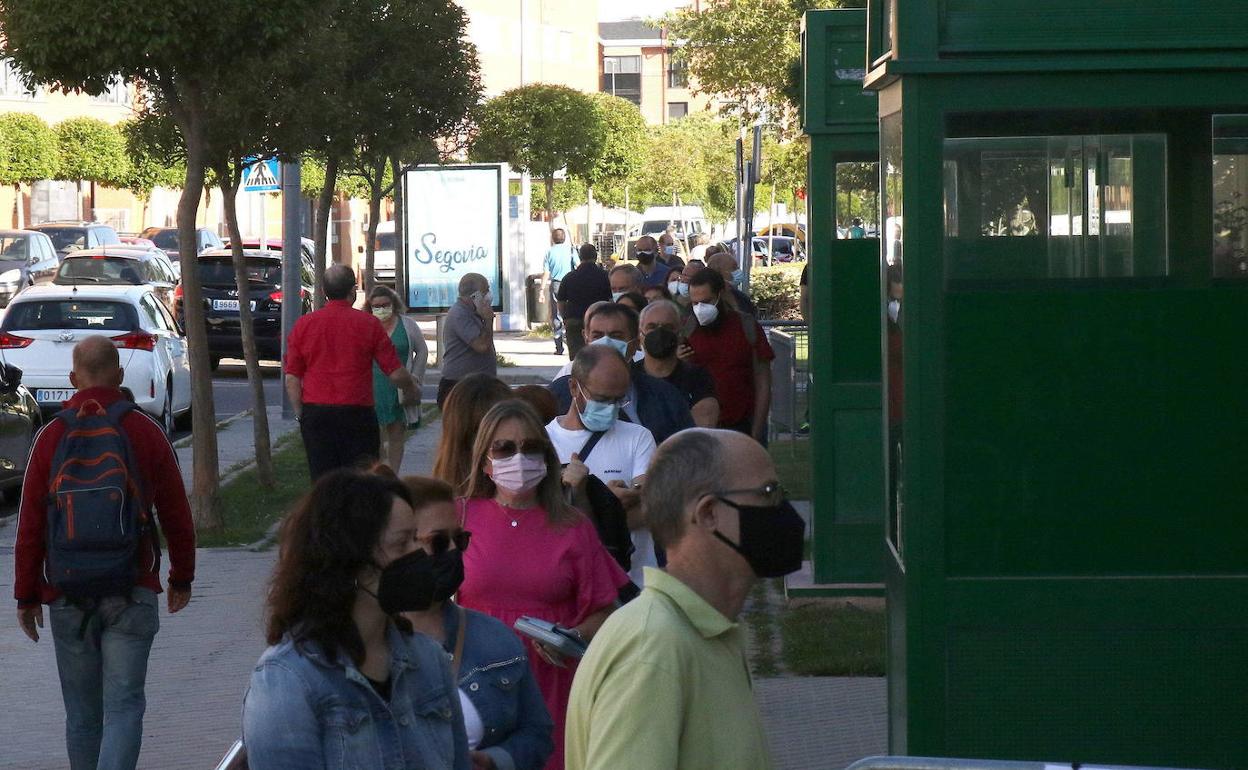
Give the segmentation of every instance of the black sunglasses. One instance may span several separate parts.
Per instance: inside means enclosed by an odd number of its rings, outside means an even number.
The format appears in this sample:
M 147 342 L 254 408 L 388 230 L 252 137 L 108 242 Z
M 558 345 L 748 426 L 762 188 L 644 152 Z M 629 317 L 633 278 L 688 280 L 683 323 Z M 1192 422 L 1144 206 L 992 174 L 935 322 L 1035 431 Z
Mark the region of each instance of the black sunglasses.
M 444 554 L 449 551 L 452 543 L 461 552 L 467 549 L 471 538 L 471 531 L 460 529 L 452 534 L 442 531 L 437 532 L 430 536 L 427 546 L 432 555 L 436 556 Z
M 524 454 L 541 454 L 545 452 L 546 444 L 545 440 L 529 438 L 518 442 L 511 440 L 493 440 L 489 448 L 489 457 L 500 460 L 512 457 L 518 452 Z

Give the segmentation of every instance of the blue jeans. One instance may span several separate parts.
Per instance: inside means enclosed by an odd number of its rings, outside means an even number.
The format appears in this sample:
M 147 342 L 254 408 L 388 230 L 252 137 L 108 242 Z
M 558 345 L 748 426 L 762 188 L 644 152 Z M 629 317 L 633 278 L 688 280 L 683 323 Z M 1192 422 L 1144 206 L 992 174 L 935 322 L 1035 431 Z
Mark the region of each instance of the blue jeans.
M 550 283 L 549 296 L 552 335 L 558 349 L 563 348 L 564 336 L 564 320 L 559 312 L 556 295 L 561 284 L 561 280 L 552 280 Z
M 150 650 L 159 625 L 157 595 L 149 589 L 135 587 L 130 600 L 123 597 L 108 597 L 100 600 L 84 626 L 84 611 L 60 597 L 50 607 L 50 622 L 66 714 L 66 742 L 71 770 L 133 770 L 139 757 L 145 708 L 145 681 Z

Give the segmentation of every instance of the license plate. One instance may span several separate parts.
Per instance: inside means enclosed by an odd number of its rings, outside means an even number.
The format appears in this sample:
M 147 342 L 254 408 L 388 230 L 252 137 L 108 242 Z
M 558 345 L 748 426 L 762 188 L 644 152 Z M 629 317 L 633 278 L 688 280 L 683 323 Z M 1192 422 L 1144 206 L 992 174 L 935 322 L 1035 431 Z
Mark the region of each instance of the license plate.
M 76 391 L 73 389 L 37 389 L 35 393 L 36 400 L 41 403 L 58 403 L 66 401 L 72 398 Z
M 224 311 L 232 311 L 237 312 L 240 308 L 239 300 L 217 299 L 213 299 L 212 304 L 213 310 Z M 250 310 L 254 312 L 256 308 L 256 302 L 253 300 L 248 302 Z

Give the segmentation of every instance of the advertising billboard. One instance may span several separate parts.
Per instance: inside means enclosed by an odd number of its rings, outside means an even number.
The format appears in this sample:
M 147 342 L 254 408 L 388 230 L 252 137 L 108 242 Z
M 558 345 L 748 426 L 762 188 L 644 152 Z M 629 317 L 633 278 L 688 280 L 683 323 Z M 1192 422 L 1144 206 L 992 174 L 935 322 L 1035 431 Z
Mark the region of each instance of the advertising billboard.
M 404 240 L 407 287 L 404 297 L 411 313 L 443 313 L 456 302 L 459 279 L 467 273 L 480 273 L 490 281 L 495 311 L 502 311 L 503 286 L 502 281 L 504 217 L 506 213 L 506 178 L 502 164 L 419 166 L 406 171 L 404 175 L 405 225 Z

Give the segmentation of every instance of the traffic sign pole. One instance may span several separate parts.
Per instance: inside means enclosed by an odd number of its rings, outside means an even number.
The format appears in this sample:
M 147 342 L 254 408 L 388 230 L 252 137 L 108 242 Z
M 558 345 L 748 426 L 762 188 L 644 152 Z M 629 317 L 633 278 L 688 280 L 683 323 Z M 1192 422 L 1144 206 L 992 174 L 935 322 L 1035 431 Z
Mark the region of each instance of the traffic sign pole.
M 282 274 L 282 317 L 283 389 L 283 419 L 294 419 L 295 413 L 284 386 L 286 352 L 289 335 L 302 313 L 301 257 L 302 253 L 300 218 L 301 192 L 301 170 L 298 162 L 282 163 L 281 178 L 283 217 Z

